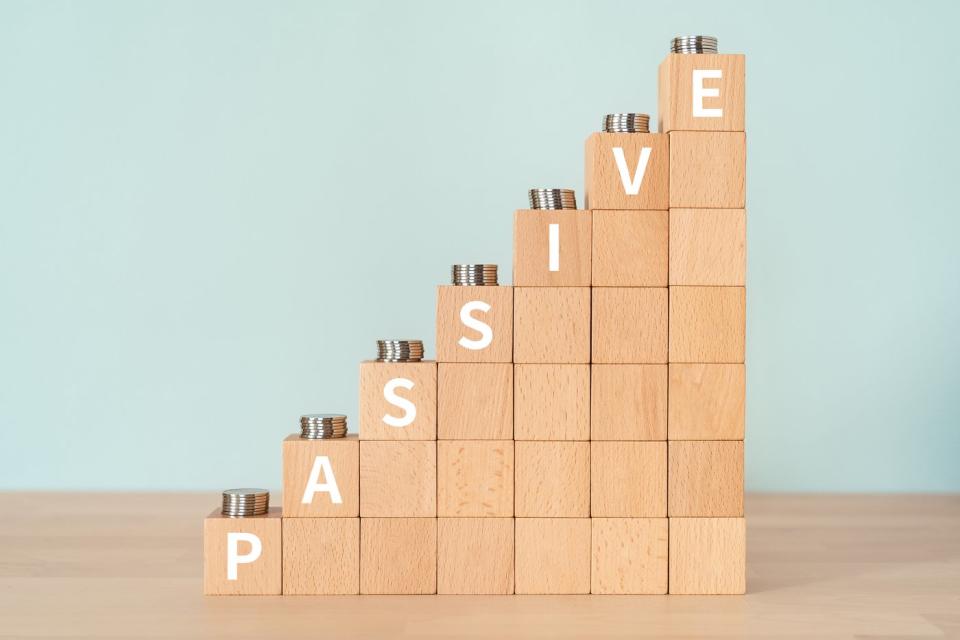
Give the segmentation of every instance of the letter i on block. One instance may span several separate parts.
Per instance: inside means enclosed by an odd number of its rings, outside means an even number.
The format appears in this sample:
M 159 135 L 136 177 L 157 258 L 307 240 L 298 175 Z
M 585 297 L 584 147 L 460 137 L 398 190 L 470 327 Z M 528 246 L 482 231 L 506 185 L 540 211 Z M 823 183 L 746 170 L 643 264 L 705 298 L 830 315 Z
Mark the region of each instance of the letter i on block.
M 513 283 L 515 287 L 589 287 L 591 282 L 591 249 L 592 217 L 590 211 L 577 210 L 574 191 L 567 189 L 531 189 L 529 193 L 531 209 L 516 211 L 514 218 L 514 266 Z
M 360 424 L 359 435 L 361 440 L 436 440 L 436 405 L 437 367 L 434 361 L 422 361 L 423 347 L 421 340 L 379 340 L 378 345 L 378 360 L 361 362 L 360 389 Z
M 280 509 L 269 509 L 269 493 L 256 489 L 233 489 L 223 493 L 223 507 L 213 512 L 205 519 L 203 530 L 204 558 L 204 593 L 208 595 L 280 595 L 282 586 L 281 519 Z

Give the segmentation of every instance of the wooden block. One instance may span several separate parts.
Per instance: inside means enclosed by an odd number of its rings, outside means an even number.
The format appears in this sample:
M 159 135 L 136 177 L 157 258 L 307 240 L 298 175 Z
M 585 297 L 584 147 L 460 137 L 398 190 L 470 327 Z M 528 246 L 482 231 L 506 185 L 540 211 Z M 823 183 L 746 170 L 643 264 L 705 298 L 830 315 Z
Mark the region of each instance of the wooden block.
M 438 399 L 437 426 L 439 439 L 478 439 L 501 440 L 513 438 L 513 390 L 514 386 L 513 365 L 508 363 L 439 363 L 438 368 Z
M 591 594 L 666 594 L 668 586 L 668 520 L 664 518 L 594 518 L 592 520 L 592 553 Z
M 321 440 L 302 439 L 297 433 L 286 438 L 283 443 L 283 517 L 341 517 L 350 518 L 359 516 L 359 441 L 356 435 L 350 435 L 344 438 Z
M 438 362 L 493 362 L 508 363 L 512 361 L 513 336 L 513 288 L 509 286 L 463 286 L 446 285 L 438 287 L 436 330 L 436 342 L 437 358 Z
M 590 287 L 517 287 L 514 291 L 514 361 L 520 363 L 590 363 Z
M 667 211 L 649 211 L 598 210 L 593 212 L 592 282 L 594 287 L 666 287 L 668 282 L 668 230 L 669 216 Z
M 593 288 L 592 357 L 594 363 L 666 363 L 668 354 L 668 288 L 616 288 Z
M 738 517 L 743 515 L 744 450 L 742 441 L 670 441 L 668 447 L 669 468 L 668 511 L 670 517 Z
M 360 518 L 305 518 L 283 518 L 283 594 L 309 595 L 359 594 L 360 541 Z
M 585 208 L 590 210 L 607 209 L 637 210 L 664 209 L 668 208 L 669 139 L 666 134 L 652 133 L 619 133 L 597 132 L 589 136 L 585 145 Z
M 360 425 L 359 432 L 361 440 L 436 440 L 436 415 L 437 363 L 432 361 L 388 363 L 384 362 L 366 361 L 361 363 L 360 390 Z
M 360 543 L 360 594 L 436 594 L 437 560 L 437 518 L 370 518 L 362 517 Z
M 514 217 L 513 283 L 514 287 L 581 287 L 590 285 L 592 216 L 590 211 L 580 210 L 517 210 Z
M 745 376 L 745 364 L 680 364 L 669 364 L 669 440 L 744 440 Z
M 669 54 L 659 67 L 659 98 L 658 102 L 659 130 L 665 132 L 680 130 L 709 131 L 744 131 L 745 119 L 745 57 L 741 54 Z
M 591 515 L 595 517 L 665 518 L 667 514 L 667 445 L 666 441 L 654 442 L 618 442 L 596 441 L 591 443 Z
M 514 594 L 514 518 L 441 518 L 438 521 L 437 588 L 438 594 Z
M 744 209 L 672 209 L 669 213 L 670 285 L 719 286 L 744 286 L 746 271 L 746 217 Z
M 743 594 L 746 590 L 745 568 L 746 528 L 744 518 L 671 518 L 669 525 L 670 532 L 669 555 L 669 593 L 674 594 Z
M 398 517 L 411 518 L 436 516 L 436 442 L 394 442 L 360 441 L 360 516 L 365 517 Z
M 280 508 L 272 508 L 265 516 L 234 518 L 222 516 L 218 508 L 204 520 L 203 533 L 204 557 L 204 595 L 278 595 L 282 593 L 281 512 Z
M 670 287 L 670 305 L 669 350 L 670 362 L 691 363 L 743 363 L 745 354 L 745 316 L 746 310 L 745 289 L 741 287 Z
M 591 537 L 591 518 L 517 518 L 515 522 L 516 570 L 516 594 L 585 594 L 590 592 Z
M 746 136 L 741 132 L 691 132 L 682 131 L 670 133 L 670 208 L 708 208 L 743 209 L 745 205 Z
M 461 440 L 457 441 L 441 441 L 437 443 L 438 474 L 437 479 L 437 514 L 441 517 L 512 517 L 514 505 L 514 440 L 502 441 L 480 440 Z
M 646 441 L 651 440 L 665 440 L 667 436 L 667 365 L 606 365 L 596 364 L 591 366 L 591 382 L 590 437 L 593 441 L 612 440 Z
M 515 394 L 515 440 L 590 440 L 590 365 L 517 364 L 514 368 Z
M 526 442 L 516 441 L 515 446 L 515 512 L 517 517 L 554 518 L 571 518 L 586 517 L 590 515 L 590 442 Z

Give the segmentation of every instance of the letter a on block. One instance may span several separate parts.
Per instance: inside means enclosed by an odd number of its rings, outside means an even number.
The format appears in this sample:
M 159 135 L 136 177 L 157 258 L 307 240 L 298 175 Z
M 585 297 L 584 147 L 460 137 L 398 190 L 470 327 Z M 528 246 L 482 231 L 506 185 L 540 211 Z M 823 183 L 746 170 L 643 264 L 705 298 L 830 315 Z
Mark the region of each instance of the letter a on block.
M 413 423 L 416 417 L 416 407 L 411 401 L 396 394 L 395 390 L 399 387 L 409 390 L 414 389 L 414 382 L 406 378 L 393 378 L 386 383 L 383 392 L 384 397 L 387 402 L 399 408 L 403 409 L 404 415 L 398 418 L 385 413 L 383 417 L 383 422 L 390 426 L 400 428 L 408 426 Z
M 642 147 L 638 163 L 637 168 L 633 176 L 631 177 L 622 147 L 613 147 L 612 150 L 625 192 L 627 195 L 637 195 L 640 190 L 651 153 L 651 147 Z
M 719 98 L 720 94 L 719 88 L 707 88 L 703 86 L 704 79 L 722 79 L 722 70 L 718 69 L 712 70 L 708 70 L 694 69 L 692 73 L 693 87 L 692 85 L 693 107 L 693 117 L 723 118 L 723 108 L 704 108 L 703 103 L 703 99 L 707 97 Z
M 260 539 L 257 535 L 246 532 L 227 532 L 227 580 L 234 581 L 238 579 L 238 574 L 237 570 L 239 564 L 246 564 L 254 562 L 259 558 L 262 552 L 262 544 Z M 241 541 L 249 543 L 251 548 L 247 554 L 240 555 L 238 547 Z
M 487 323 L 475 318 L 470 315 L 472 311 L 477 310 L 484 312 L 490 311 L 491 307 L 488 303 L 478 300 L 474 300 L 463 305 L 460 311 L 460 319 L 463 324 L 469 328 L 474 330 L 481 334 L 481 338 L 477 340 L 461 337 L 458 342 L 459 345 L 467 349 L 474 350 L 481 350 L 490 345 L 493 339 L 493 332 L 491 327 Z
M 343 500 L 328 456 L 316 456 L 310 475 L 301 500 L 302 504 L 311 504 L 314 496 L 317 492 L 329 493 L 332 504 L 342 504 Z M 326 482 L 319 483 L 321 471 Z

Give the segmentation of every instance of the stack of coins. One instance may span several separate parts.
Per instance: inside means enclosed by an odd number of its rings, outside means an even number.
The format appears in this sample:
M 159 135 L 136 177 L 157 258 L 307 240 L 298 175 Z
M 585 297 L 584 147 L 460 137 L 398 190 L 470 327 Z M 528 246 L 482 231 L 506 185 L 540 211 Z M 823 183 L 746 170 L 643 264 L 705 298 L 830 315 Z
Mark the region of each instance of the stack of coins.
M 267 513 L 269 508 L 269 492 L 262 489 L 244 488 L 240 489 L 232 489 L 224 491 L 222 495 L 222 514 L 229 517 L 246 517 L 263 515 Z
M 718 51 L 717 38 L 710 36 L 682 36 L 673 38 L 671 45 L 671 52 L 682 54 L 716 54 Z
M 494 264 L 454 264 L 451 269 L 452 284 L 458 286 L 498 286 L 498 267 Z
M 347 432 L 347 419 L 346 415 L 340 414 L 307 414 L 301 416 L 300 420 L 301 432 L 301 438 L 306 439 L 323 439 L 342 438 L 346 436 Z
M 618 114 L 608 114 L 604 118 L 602 131 L 610 133 L 649 133 L 649 115 L 640 113 L 620 113 Z
M 382 362 L 418 362 L 422 360 L 423 356 L 423 344 L 421 340 L 377 340 L 378 354 L 377 361 Z
M 534 210 L 559 210 L 563 209 L 576 210 L 576 205 L 575 192 L 571 189 L 530 189 L 529 194 L 530 208 Z

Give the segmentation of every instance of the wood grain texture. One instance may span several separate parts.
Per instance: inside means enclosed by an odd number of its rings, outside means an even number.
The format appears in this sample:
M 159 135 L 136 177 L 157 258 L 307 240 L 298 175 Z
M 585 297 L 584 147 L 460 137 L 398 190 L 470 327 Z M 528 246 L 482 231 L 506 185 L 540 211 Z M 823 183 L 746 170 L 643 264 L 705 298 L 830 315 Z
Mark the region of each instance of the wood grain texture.
M 668 355 L 668 288 L 593 288 L 592 321 L 592 362 L 597 363 L 627 364 L 632 363 L 666 363 Z
M 659 131 L 664 132 L 679 130 L 706 131 L 745 131 L 745 56 L 741 54 L 669 54 L 659 66 L 658 83 L 658 97 Z M 703 97 L 702 107 L 706 109 L 723 109 L 722 117 L 693 117 L 693 73 L 694 69 L 719 70 L 723 76 L 718 79 L 704 79 L 702 86 L 708 89 L 719 89 L 719 97 Z
M 203 593 L 207 595 L 278 595 L 282 593 L 281 512 L 280 508 L 270 508 L 268 515 L 242 518 L 233 518 L 222 516 L 218 508 L 203 520 Z M 255 561 L 237 564 L 236 580 L 228 580 L 228 533 L 245 533 L 257 536 L 261 544 L 261 554 Z M 237 542 L 237 555 L 246 555 L 250 550 L 249 542 Z
M 360 441 L 360 516 L 365 517 L 394 517 L 415 518 L 436 516 L 436 483 L 437 475 L 436 442 L 418 442 Z
M 513 288 L 509 286 L 462 286 L 444 285 L 437 288 L 436 349 L 438 362 L 489 362 L 508 363 L 512 361 L 513 336 Z M 486 312 L 477 310 L 470 312 L 470 316 L 485 323 L 492 329 L 492 341 L 483 349 L 469 349 L 459 343 L 462 337 L 474 341 L 482 339 L 481 333 L 464 325 L 461 319 L 461 311 L 464 305 L 473 301 L 485 303 L 491 308 Z
M 515 394 L 515 440 L 590 440 L 590 366 L 585 364 L 563 365 L 517 364 L 514 368 Z
M 515 444 L 515 512 L 517 517 L 552 518 L 574 518 L 590 516 L 590 442 L 519 442 Z
M 668 446 L 669 469 L 668 511 L 669 517 L 734 517 L 743 516 L 743 488 L 744 450 L 742 441 L 669 441 Z
M 504 440 L 513 438 L 514 366 L 509 363 L 438 363 L 437 421 L 438 439 L 477 439 Z
M 668 520 L 664 518 L 603 518 L 593 517 L 592 522 L 592 551 L 591 594 L 666 594 L 668 587 Z
M 667 439 L 667 408 L 668 404 L 667 365 L 611 365 L 593 364 L 591 368 L 591 381 L 590 439 L 595 441 L 606 440 L 628 440 L 635 441 Z
M 626 210 L 668 209 L 669 138 L 666 134 L 652 133 L 619 133 L 595 132 L 588 137 L 585 144 L 585 208 L 591 210 L 615 209 Z M 637 194 L 628 193 L 618 168 L 613 148 L 621 148 L 628 173 L 628 179 L 632 182 L 638 170 L 639 162 L 643 148 L 649 148 L 649 156 Z
M 590 483 L 591 501 L 590 515 L 596 517 L 667 518 L 667 442 L 619 442 L 593 441 L 591 445 L 591 479 Z
M 437 558 L 437 518 L 369 518 L 361 517 L 360 594 L 436 594 Z
M 589 287 L 591 280 L 591 251 L 592 213 L 585 210 L 517 210 L 514 215 L 513 282 L 514 287 Z M 549 269 L 549 228 L 551 224 L 559 224 L 559 268 L 556 272 Z
M 283 540 L 283 593 L 294 595 L 338 595 L 359 594 L 360 533 L 360 518 L 283 518 L 282 534 Z
M 745 289 L 741 287 L 670 287 L 669 345 L 670 363 L 743 363 L 745 356 L 745 330 L 746 298 Z
M 438 522 L 437 590 L 439 594 L 514 594 L 514 518 L 441 518 Z
M 690 132 L 682 131 L 670 133 L 670 208 L 706 208 L 745 209 L 746 138 L 744 133 L 726 132 Z
M 668 283 L 668 269 L 669 215 L 667 211 L 652 211 L 595 210 L 593 214 L 592 282 L 594 287 L 665 287 Z
M 745 427 L 745 364 L 686 364 L 676 363 L 669 365 L 669 431 L 668 436 L 670 440 L 744 440 Z
M 359 441 L 356 434 L 351 434 L 344 438 L 321 440 L 301 439 L 297 433 L 287 437 L 283 443 L 283 517 L 343 517 L 350 518 L 359 516 Z M 336 505 L 332 500 L 329 492 L 315 492 L 307 505 L 301 502 L 308 484 L 315 461 L 319 456 L 325 456 L 329 460 L 333 475 L 333 479 L 324 477 L 321 472 L 320 483 L 336 482 L 342 502 Z
M 591 538 L 591 518 L 516 518 L 515 523 L 516 560 L 515 565 L 516 576 L 515 589 L 517 594 L 584 594 L 590 592 Z
M 669 213 L 669 285 L 717 286 L 744 286 L 746 273 L 746 214 L 744 209 L 672 209 Z
M 514 361 L 518 363 L 590 363 L 590 301 L 591 289 L 587 287 L 516 287 L 514 297 Z
M 360 419 L 359 436 L 361 440 L 436 440 L 437 363 L 432 361 L 393 363 L 366 361 L 360 365 L 359 411 Z M 416 408 L 416 416 L 412 423 L 404 427 L 395 427 L 383 421 L 385 415 L 401 418 L 406 414 L 403 409 L 386 401 L 384 394 L 384 386 L 393 378 L 405 378 L 414 384 L 412 389 L 396 388 L 395 394 L 412 402 Z
M 746 589 L 746 527 L 744 518 L 670 518 L 669 571 L 669 593 L 674 594 L 744 594 Z
M 512 517 L 514 506 L 514 441 L 478 441 L 441 441 L 437 443 L 437 513 L 439 517 Z

